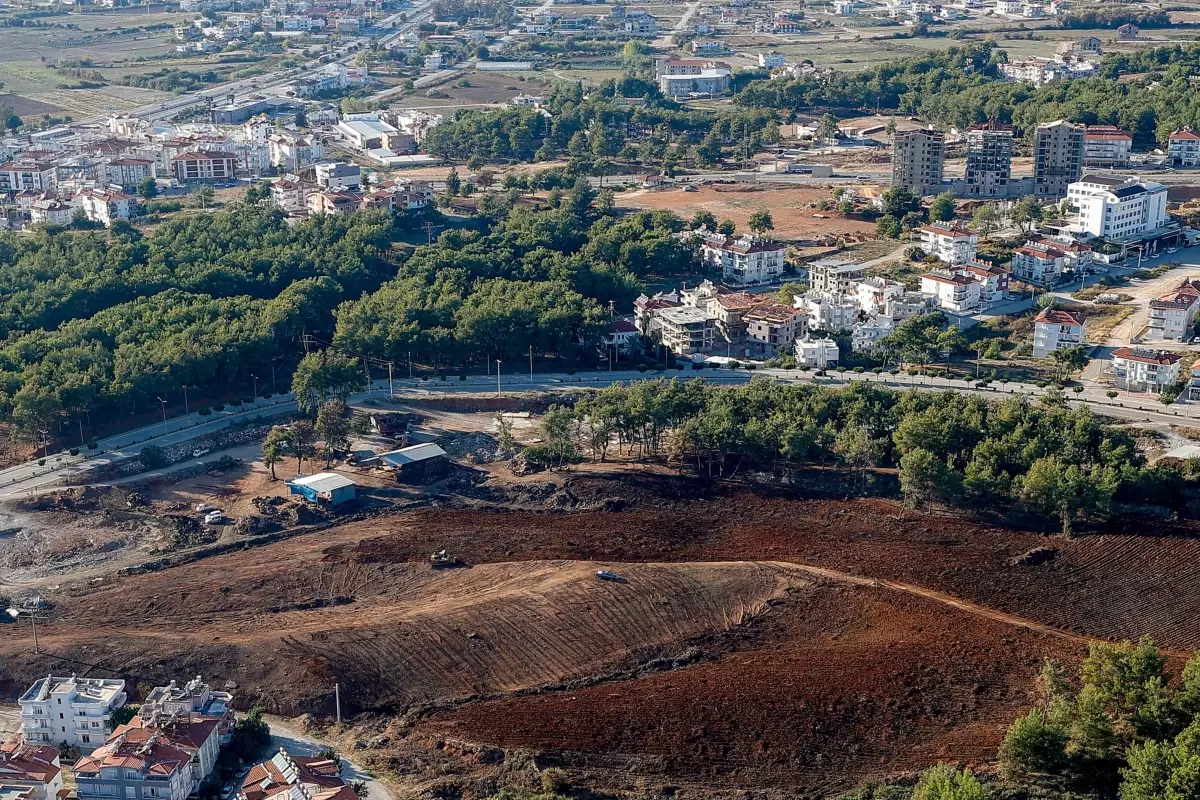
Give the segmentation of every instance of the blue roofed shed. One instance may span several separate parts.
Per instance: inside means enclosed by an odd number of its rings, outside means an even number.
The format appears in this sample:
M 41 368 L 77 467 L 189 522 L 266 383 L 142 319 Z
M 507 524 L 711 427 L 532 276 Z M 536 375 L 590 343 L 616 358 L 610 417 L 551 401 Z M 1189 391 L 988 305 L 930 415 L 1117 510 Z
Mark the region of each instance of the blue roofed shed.
M 356 499 L 356 484 L 346 476 L 335 473 L 320 473 L 315 475 L 295 478 L 287 483 L 290 494 L 299 495 L 311 502 L 335 506 Z

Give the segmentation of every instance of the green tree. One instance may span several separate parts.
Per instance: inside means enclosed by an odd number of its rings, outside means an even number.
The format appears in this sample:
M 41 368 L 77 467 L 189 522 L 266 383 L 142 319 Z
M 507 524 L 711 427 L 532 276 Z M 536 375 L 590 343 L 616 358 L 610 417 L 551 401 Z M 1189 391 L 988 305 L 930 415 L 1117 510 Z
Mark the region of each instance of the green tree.
M 212 202 L 214 198 L 215 193 L 212 187 L 205 185 L 197 188 L 192 194 L 193 207 L 207 209 Z
M 462 183 L 456 169 L 452 167 L 449 172 L 446 179 L 446 191 L 451 196 L 456 196 L 460 194 L 462 187 Z
M 307 420 L 300 420 L 290 425 L 290 435 L 288 439 L 292 453 L 297 459 L 297 473 L 302 473 L 303 459 L 311 458 L 314 453 L 313 445 L 316 440 L 316 433 L 314 425 Z
M 900 460 L 900 487 L 906 507 L 919 508 L 927 505 L 934 500 L 947 495 L 951 489 L 950 473 L 945 463 L 930 451 L 920 448 L 915 448 L 905 453 Z
M 960 770 L 948 764 L 940 764 L 921 773 L 913 793 L 913 800 L 984 800 L 985 794 L 982 786 L 969 770 Z
M 929 216 L 932 221 L 948 221 L 954 219 L 956 211 L 956 203 L 952 192 L 946 191 L 936 196 L 932 202 L 929 211 Z
M 157 182 L 153 176 L 148 176 L 137 184 L 136 189 L 137 194 L 142 198 L 148 200 L 155 198 L 158 194 Z
M 264 465 L 269 468 L 272 480 L 277 480 L 275 466 L 283 460 L 284 454 L 290 450 L 290 433 L 288 429 L 283 427 L 274 427 L 268 433 L 263 445 L 262 458 Z
M 999 763 L 1005 775 L 1011 779 L 1023 779 L 1032 774 L 1058 774 L 1067 764 L 1066 746 L 1068 739 L 1066 732 L 1045 722 L 1041 711 L 1035 709 L 1016 720 L 1007 732 L 999 752 Z
M 825 113 L 819 121 L 814 138 L 821 143 L 826 143 L 836 142 L 839 135 L 839 121 L 833 114 Z
M 748 223 L 750 230 L 757 235 L 761 235 L 769 231 L 774 229 L 773 218 L 768 210 L 760 210 L 751 214 Z
M 138 713 L 140 706 L 131 704 L 128 704 L 112 711 L 109 722 L 109 731 L 114 730 L 122 725 L 129 723 Z
M 998 206 L 994 203 L 988 202 L 978 207 L 972 217 L 972 225 L 986 240 L 990 238 L 990 235 L 998 229 L 1000 222 L 1000 214 Z
M 1098 471 L 1087 471 L 1076 465 L 1065 465 L 1058 456 L 1046 456 L 1033 462 L 1021 480 L 1020 498 L 1032 509 L 1056 516 L 1060 519 L 1062 532 L 1068 535 L 1072 533 L 1074 523 L 1081 515 L 1090 514 L 1105 515 L 1111 503 L 1113 489 L 1111 477 Z
M 323 452 L 325 459 L 325 465 L 327 469 L 333 453 L 340 450 L 346 450 L 349 446 L 350 422 L 346 415 L 347 409 L 344 401 L 340 399 L 334 399 L 323 402 L 317 410 L 315 429 L 315 433 L 323 442 Z
M 712 212 L 705 210 L 700 210 L 695 213 L 690 222 L 690 228 L 694 230 L 703 227 L 707 227 L 709 231 L 715 231 L 718 225 L 716 217 Z
M 731 219 L 726 219 L 721 221 L 717 229 L 718 232 L 727 236 L 733 236 L 736 232 L 736 225 Z
M 879 236 L 887 238 L 898 239 L 902 232 L 901 222 L 895 217 L 890 215 L 885 215 L 878 218 L 876 222 L 876 231 Z
M 1044 219 L 1044 210 L 1041 204 L 1032 196 L 1025 196 L 1014 205 L 1012 213 L 1012 219 L 1023 231 L 1028 231 Z
M 919 197 L 906 187 L 894 187 L 884 191 L 881 196 L 882 214 L 900 219 L 910 212 L 921 212 L 921 202 Z
M 152 444 L 148 444 L 143 447 L 139 453 L 138 458 L 145 467 L 149 469 L 156 469 L 167 465 L 168 461 L 165 451 L 157 445 Z
M 1052 354 L 1052 359 L 1055 363 L 1058 380 L 1065 380 L 1073 374 L 1081 371 L 1087 367 L 1089 362 L 1086 348 L 1081 345 L 1055 350 Z
M 320 405 L 333 398 L 344 401 L 354 392 L 366 387 L 366 378 L 361 368 L 348 356 L 336 351 L 324 350 L 306 354 L 298 364 L 292 380 L 292 391 L 301 410 L 307 412 L 315 412 Z

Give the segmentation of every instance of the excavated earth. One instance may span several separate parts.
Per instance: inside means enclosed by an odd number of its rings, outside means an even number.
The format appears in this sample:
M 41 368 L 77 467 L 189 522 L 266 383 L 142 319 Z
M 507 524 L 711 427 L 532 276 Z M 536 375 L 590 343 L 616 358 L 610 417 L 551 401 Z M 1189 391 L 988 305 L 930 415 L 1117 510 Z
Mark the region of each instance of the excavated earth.
M 372 760 L 412 791 L 449 780 L 458 794 L 479 794 L 515 754 L 567 766 L 599 787 L 645 793 L 673 787 L 686 793 L 770 788 L 822 797 L 863 780 L 920 768 L 940 759 L 982 764 L 990 761 L 1009 721 L 1031 702 L 1033 677 L 1046 657 L 1078 661 L 1092 637 L 1115 640 L 1151 635 L 1178 658 L 1200 645 L 1200 541 L 1186 525 L 1108 531 L 1069 539 L 902 511 L 889 501 L 807 499 L 629 471 L 558 479 L 558 484 L 491 494 L 345 525 L 146 574 L 110 579 L 78 595 L 48 593 L 56 606 L 39 631 L 45 655 L 34 656 L 25 626 L 0 625 L 0 691 L 8 694 L 50 670 L 125 676 L 135 687 L 194 673 L 235 688 L 241 706 L 257 701 L 282 714 L 329 713 L 336 681 L 345 707 L 364 712 L 389 734 L 371 747 Z M 427 555 L 445 547 L 465 565 L 432 571 Z M 619 581 L 597 580 L 598 569 L 612 569 Z

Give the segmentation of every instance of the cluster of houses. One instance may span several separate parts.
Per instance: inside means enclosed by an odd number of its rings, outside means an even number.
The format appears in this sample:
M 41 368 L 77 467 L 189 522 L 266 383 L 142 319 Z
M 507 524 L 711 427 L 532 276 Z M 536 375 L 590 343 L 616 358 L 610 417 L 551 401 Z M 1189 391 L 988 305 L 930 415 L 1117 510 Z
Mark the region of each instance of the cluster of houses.
M 181 10 L 202 12 L 203 16 L 188 24 L 175 25 L 173 32 L 179 52 L 208 52 L 259 39 L 281 39 L 306 34 L 339 34 L 345 36 L 361 36 L 375 28 L 376 4 L 360 0 L 268 0 L 254 8 L 252 3 L 240 2 L 242 10 L 230 11 L 233 4 L 230 0 L 181 0 Z
M 215 770 L 220 749 L 231 741 L 234 725 L 233 697 L 228 693 L 214 690 L 198 676 L 179 686 L 175 681 L 153 689 L 129 722 L 113 726 L 113 716 L 128 700 L 124 680 L 51 675 L 36 681 L 20 698 L 21 737 L 0 747 L 0 798 L 7 800 L 112 800 L 116 798 L 183 800 L 194 795 Z M 337 763 L 323 759 L 292 756 L 282 750 L 267 761 L 250 768 L 238 793 L 238 800 L 268 800 L 286 792 L 291 800 L 357 800 L 353 791 L 340 777 Z M 63 746 L 83 753 L 70 768 L 76 789 L 64 788 L 64 769 L 60 754 Z
M 1000 66 L 1001 73 L 1007 78 L 1014 81 L 1029 83 L 1039 87 L 1056 80 L 1093 77 L 1098 69 L 1100 59 L 1103 54 L 1101 40 L 1096 37 L 1085 37 L 1075 41 L 1060 42 L 1053 57 L 1034 57 L 1022 60 L 1012 60 Z
M 352 208 L 423 209 L 433 196 L 428 183 L 401 181 L 365 188 L 359 166 L 326 160 L 326 140 L 335 139 L 367 161 L 390 167 L 405 166 L 405 159 L 428 160 L 427 156 L 410 156 L 426 133 L 441 121 L 441 116 L 401 109 L 364 115 L 340 116 L 334 108 L 311 103 L 306 109 L 308 129 L 297 128 L 292 101 L 281 105 L 252 104 L 253 108 L 214 106 L 210 123 L 163 123 L 113 115 L 106 122 L 81 124 L 0 140 L 0 228 L 17 229 L 36 224 L 67 225 L 79 217 L 107 226 L 139 214 L 137 194 L 148 181 L 158 190 L 206 185 L 219 186 L 271 176 L 283 177 L 271 194 L 278 206 L 292 214 L 343 213 Z

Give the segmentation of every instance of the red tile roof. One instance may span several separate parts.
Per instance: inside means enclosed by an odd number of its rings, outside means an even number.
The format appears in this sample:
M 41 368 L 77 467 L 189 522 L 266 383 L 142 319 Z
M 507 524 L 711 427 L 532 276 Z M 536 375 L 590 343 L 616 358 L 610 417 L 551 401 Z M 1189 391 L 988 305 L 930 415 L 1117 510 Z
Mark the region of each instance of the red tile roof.
M 1076 326 L 1081 326 L 1085 323 L 1082 317 L 1066 311 L 1048 308 L 1042 310 L 1035 318 L 1035 323 L 1045 323 Z
M 56 763 L 60 757 L 57 748 L 45 746 L 38 746 L 16 742 L 12 742 L 0 746 L 0 785 L 6 782 L 39 783 L 49 783 L 61 772 Z
M 1177 363 L 1181 358 L 1179 354 L 1166 351 L 1152 351 L 1124 347 L 1113 350 L 1112 358 L 1151 364 L 1168 365 Z

